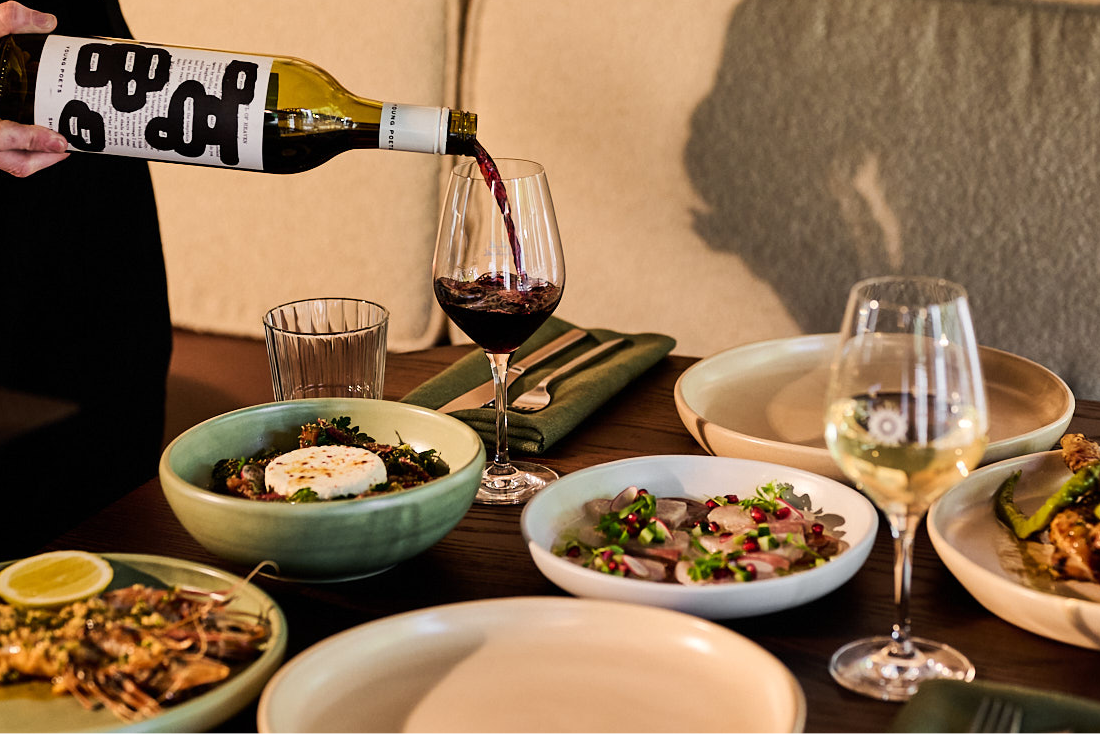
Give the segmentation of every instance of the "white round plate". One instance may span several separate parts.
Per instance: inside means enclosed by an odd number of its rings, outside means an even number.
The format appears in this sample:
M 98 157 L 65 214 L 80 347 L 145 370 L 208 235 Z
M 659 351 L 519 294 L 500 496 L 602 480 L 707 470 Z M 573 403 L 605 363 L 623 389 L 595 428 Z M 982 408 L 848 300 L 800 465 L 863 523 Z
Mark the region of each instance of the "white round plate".
M 997 520 L 994 514 L 992 498 L 1003 482 L 1016 471 L 1023 472 L 1015 488 L 1015 500 L 1023 512 L 1032 513 L 1072 475 L 1062 462 L 1061 451 L 1050 451 L 1006 460 L 976 471 L 937 501 L 929 511 L 928 530 L 935 549 L 944 563 L 966 589 L 988 610 L 1010 623 L 1037 634 L 1080 647 L 1100 649 L 1100 584 L 1071 581 L 1056 581 L 1025 569 L 1023 553 L 1014 535 Z
M 706 358 L 686 369 L 675 385 L 674 399 L 682 422 L 701 446 L 710 454 L 768 461 L 794 466 L 846 482 L 827 449 L 824 438 L 825 391 L 836 334 L 819 334 L 759 342 L 727 350 Z M 1033 361 L 1003 351 L 981 346 L 980 355 L 989 403 L 991 440 L 982 462 L 987 464 L 1011 457 L 1052 448 L 1071 420 L 1075 404 L 1071 390 L 1058 376 Z
M 708 456 L 670 455 L 624 459 L 573 472 L 553 482 L 527 503 L 521 516 L 521 529 L 536 566 L 553 583 L 574 595 L 639 603 L 681 611 L 714 620 L 761 615 L 801 605 L 833 591 L 853 576 L 865 562 L 874 541 L 879 518 L 873 506 L 862 494 L 836 481 L 801 470 L 758 461 Z M 587 569 L 551 552 L 562 530 L 582 517 L 584 503 L 592 499 L 612 497 L 633 484 L 659 497 L 688 497 L 701 500 L 732 493 L 744 497 L 754 494 L 757 488 L 773 480 L 792 484 L 795 494 L 808 496 L 813 509 L 844 518 L 836 533 L 849 546 L 823 566 L 786 576 L 750 582 L 694 586 L 626 578 Z
M 258 696 L 269 679 L 283 661 L 287 642 L 287 628 L 284 614 L 271 597 L 251 583 L 243 584 L 239 577 L 212 567 L 173 558 L 149 555 L 103 554 L 113 567 L 115 575 L 108 589 L 120 588 L 136 583 L 166 587 L 177 585 L 208 591 L 223 591 L 237 587 L 237 592 L 229 608 L 264 617 L 270 626 L 270 638 L 263 654 L 223 682 L 190 700 L 165 709 L 160 715 L 132 723 L 126 723 L 104 708 L 88 711 L 72 696 L 51 694 L 48 682 L 32 682 L 0 687 L 0 731 L 74 732 L 113 731 L 145 732 L 204 731 L 214 727 L 232 717 Z
M 751 641 L 723 627 L 688 615 L 633 605 L 558 597 L 523 597 L 470 602 L 434 607 L 377 620 L 332 636 L 297 655 L 272 678 L 261 696 L 258 715 L 259 732 L 410 731 L 488 732 L 801 731 L 805 720 L 805 697 L 796 679 L 775 657 Z

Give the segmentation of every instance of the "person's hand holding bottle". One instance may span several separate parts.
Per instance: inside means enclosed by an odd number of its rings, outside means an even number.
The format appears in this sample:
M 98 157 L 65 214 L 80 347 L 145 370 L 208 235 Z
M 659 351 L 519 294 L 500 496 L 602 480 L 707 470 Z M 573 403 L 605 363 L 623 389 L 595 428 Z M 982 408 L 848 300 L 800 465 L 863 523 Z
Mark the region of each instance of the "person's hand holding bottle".
M 67 142 L 62 134 L 40 126 L 19 124 L 13 121 L 0 119 L 0 170 L 18 177 L 25 177 L 67 158 Z M 30 9 L 13 0 L 0 3 L 0 37 L 15 33 L 49 33 L 56 27 L 57 21 L 55 16 Z

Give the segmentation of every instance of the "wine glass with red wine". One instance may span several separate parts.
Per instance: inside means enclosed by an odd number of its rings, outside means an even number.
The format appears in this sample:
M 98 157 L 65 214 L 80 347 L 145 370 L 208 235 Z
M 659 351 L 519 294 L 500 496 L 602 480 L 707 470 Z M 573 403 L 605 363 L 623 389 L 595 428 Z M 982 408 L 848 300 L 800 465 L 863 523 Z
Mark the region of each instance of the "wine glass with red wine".
M 487 504 L 520 504 L 558 476 L 554 471 L 533 462 L 510 460 L 507 431 L 507 382 L 510 357 L 549 317 L 560 301 L 565 280 L 564 259 L 546 173 L 539 163 L 512 159 L 493 160 L 477 145 L 477 156 L 453 169 L 442 211 L 433 268 L 434 293 L 445 314 L 471 339 L 487 352 L 495 385 L 496 454 L 487 462 L 476 501 Z

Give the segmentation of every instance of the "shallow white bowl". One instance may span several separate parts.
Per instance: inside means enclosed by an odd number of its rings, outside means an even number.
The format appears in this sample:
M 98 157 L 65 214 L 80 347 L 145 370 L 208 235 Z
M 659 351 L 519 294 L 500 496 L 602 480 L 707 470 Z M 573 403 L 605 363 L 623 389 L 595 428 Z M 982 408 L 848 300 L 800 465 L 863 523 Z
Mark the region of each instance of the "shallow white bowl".
M 521 516 L 521 529 L 535 564 L 549 580 L 574 595 L 640 603 L 686 612 L 710 619 L 725 619 L 758 615 L 798 606 L 825 595 L 850 579 L 866 560 L 874 541 L 879 518 L 872 504 L 858 492 L 833 480 L 797 469 L 756 461 L 707 456 L 668 455 L 626 459 L 583 469 L 556 480 L 529 501 Z M 628 486 L 637 485 L 660 497 L 684 496 L 702 500 L 724 494 L 752 495 L 759 486 L 774 480 L 790 483 L 797 495 L 808 495 L 814 509 L 844 517 L 841 540 L 850 546 L 823 566 L 787 576 L 750 582 L 702 586 L 688 586 L 619 577 L 587 569 L 554 554 L 552 549 L 562 530 L 582 516 L 584 503 L 592 499 L 613 497 Z
M 1015 488 L 1015 500 L 1023 511 L 1032 513 L 1072 475 L 1062 462 L 1061 451 L 1050 451 L 1005 460 L 974 472 L 934 504 L 928 515 L 928 531 L 935 549 L 947 567 L 978 602 L 1005 621 L 1042 636 L 1086 648 L 1100 649 L 1100 585 L 1086 582 L 1057 581 L 1025 571 L 1020 547 L 1013 534 L 995 518 L 992 497 L 1004 481 L 1015 471 L 1023 472 Z
M 759 342 L 720 352 L 689 367 L 678 379 L 673 393 L 678 412 L 686 428 L 708 454 L 763 460 L 794 466 L 846 482 L 824 444 L 825 391 L 836 334 L 819 334 Z M 1055 444 L 1072 418 L 1075 402 L 1071 390 L 1058 376 L 1035 362 L 1003 351 L 981 346 L 980 355 L 990 409 L 990 443 L 982 462 L 987 464 L 1010 457 L 1049 449 Z
M 258 712 L 259 732 L 402 731 L 559 732 L 664 731 L 801 732 L 805 721 L 805 697 L 795 677 L 774 656 L 753 642 L 721 626 L 683 614 L 627 604 L 557 597 L 525 597 L 477 601 L 433 607 L 369 622 L 326 639 L 295 657 L 272 678 L 261 696 Z M 732 667 L 744 675 L 713 674 Z

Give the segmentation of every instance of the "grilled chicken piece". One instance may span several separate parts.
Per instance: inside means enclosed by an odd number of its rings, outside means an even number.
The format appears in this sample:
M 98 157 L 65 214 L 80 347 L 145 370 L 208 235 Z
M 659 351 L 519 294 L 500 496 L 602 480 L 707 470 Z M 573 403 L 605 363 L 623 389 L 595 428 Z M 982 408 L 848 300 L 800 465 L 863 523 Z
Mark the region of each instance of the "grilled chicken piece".
M 1065 434 L 1060 441 L 1062 449 L 1063 460 L 1070 471 L 1075 473 L 1085 466 L 1100 461 L 1100 445 L 1081 434 Z
M 1092 514 L 1086 514 L 1073 507 L 1058 513 L 1051 522 L 1049 529 L 1049 536 L 1054 548 L 1052 556 L 1052 568 L 1060 575 L 1070 578 L 1088 581 L 1100 581 L 1100 525 Z

